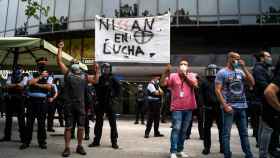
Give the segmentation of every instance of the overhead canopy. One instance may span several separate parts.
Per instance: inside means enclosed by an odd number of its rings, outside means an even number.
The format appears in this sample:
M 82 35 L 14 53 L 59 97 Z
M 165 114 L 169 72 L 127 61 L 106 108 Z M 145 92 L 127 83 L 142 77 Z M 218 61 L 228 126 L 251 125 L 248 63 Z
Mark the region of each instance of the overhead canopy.
M 35 67 L 36 63 L 36 59 L 43 57 L 46 57 L 48 60 L 48 66 L 53 68 L 57 68 L 56 57 L 57 52 L 57 48 L 48 42 L 44 40 L 39 38 L 19 37 L 8 37 L 4 38 L 0 38 L 0 65 L 1 65 L 0 69 L 10 69 L 16 64 L 20 64 L 24 66 L 25 67 Z M 63 60 L 66 65 L 69 65 L 72 59 L 74 59 L 73 57 L 68 54 L 64 52 L 62 52 L 62 56 Z M 83 65 L 80 61 L 80 67 L 87 71 L 87 67 L 84 63 Z

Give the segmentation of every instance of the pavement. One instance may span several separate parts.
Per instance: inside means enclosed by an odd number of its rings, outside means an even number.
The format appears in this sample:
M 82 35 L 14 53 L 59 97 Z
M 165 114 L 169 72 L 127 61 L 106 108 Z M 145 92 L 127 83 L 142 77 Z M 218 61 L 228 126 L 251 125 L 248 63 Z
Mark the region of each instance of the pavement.
M 119 142 L 120 149 L 116 150 L 111 148 L 110 137 L 110 129 L 108 121 L 105 119 L 103 130 L 103 134 L 100 147 L 94 148 L 88 148 L 87 146 L 92 142 L 93 134 L 93 127 L 91 127 L 90 140 L 82 142 L 88 155 L 84 156 L 78 155 L 75 151 L 77 141 L 73 140 L 71 143 L 71 149 L 72 153 L 71 157 L 76 158 L 169 158 L 170 142 L 170 131 L 171 133 L 170 123 L 160 124 L 160 132 L 166 136 L 160 138 L 156 137 L 153 137 L 153 131 L 150 135 L 150 138 L 146 139 L 144 137 L 145 126 L 140 124 L 135 125 L 133 119 L 121 119 L 117 121 L 119 136 L 118 142 Z M 36 125 L 34 128 L 33 139 L 30 147 L 24 150 L 19 150 L 20 144 L 18 134 L 17 123 L 13 124 L 12 142 L 0 142 L 0 158 L 61 158 L 61 154 L 64 148 L 64 140 L 63 136 L 64 128 L 58 127 L 58 122 L 55 122 L 55 132 L 53 133 L 48 132 L 47 145 L 48 148 L 44 150 L 39 148 L 37 143 L 37 139 Z M 197 123 L 193 123 L 191 138 L 185 142 L 185 147 L 184 151 L 189 154 L 193 158 L 220 158 L 224 157 L 219 152 L 218 131 L 216 125 L 212 129 L 212 144 L 211 153 L 207 156 L 202 155 L 201 152 L 203 149 L 203 141 L 199 139 L 199 136 L 197 127 Z M 244 155 L 241 149 L 240 141 L 238 131 L 235 126 L 233 126 L 231 136 L 231 149 L 233 153 L 233 158 L 243 158 Z M 252 129 L 249 130 L 251 148 L 255 158 L 258 157 L 258 150 L 255 146 L 256 144 L 255 140 L 252 136 Z M 3 138 L 4 124 L 4 118 L 0 118 L 0 138 Z M 13 122 L 16 122 L 15 117 Z

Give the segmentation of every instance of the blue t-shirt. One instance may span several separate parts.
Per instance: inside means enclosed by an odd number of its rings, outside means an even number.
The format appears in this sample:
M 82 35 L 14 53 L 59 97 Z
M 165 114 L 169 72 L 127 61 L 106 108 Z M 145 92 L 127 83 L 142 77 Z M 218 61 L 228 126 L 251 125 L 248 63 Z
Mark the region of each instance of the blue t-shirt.
M 246 108 L 248 107 L 246 99 L 245 91 L 244 86 L 244 81 L 245 75 L 243 71 L 239 69 L 233 71 L 226 68 L 223 68 L 217 73 L 215 81 L 217 83 L 222 84 L 222 94 L 227 103 L 228 103 L 234 108 Z

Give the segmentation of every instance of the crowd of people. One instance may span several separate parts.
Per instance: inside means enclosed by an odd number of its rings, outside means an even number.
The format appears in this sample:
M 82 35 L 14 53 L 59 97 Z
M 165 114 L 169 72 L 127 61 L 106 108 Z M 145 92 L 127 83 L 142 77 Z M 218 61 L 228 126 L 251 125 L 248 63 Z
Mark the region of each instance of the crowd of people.
M 230 142 L 232 123 L 236 123 L 241 142 L 241 146 L 246 158 L 254 158 L 248 134 L 249 122 L 251 123 L 256 140 L 260 158 L 265 158 L 269 155 L 280 158 L 280 152 L 276 149 L 279 147 L 280 113 L 279 91 L 280 87 L 280 57 L 272 72 L 272 58 L 269 52 L 261 51 L 255 55 L 256 63 L 251 72 L 237 52 L 232 51 L 228 54 L 226 67 L 220 68 L 216 64 L 211 64 L 206 67 L 204 77 L 190 71 L 188 59 L 180 59 L 176 73 L 172 71 L 172 66 L 168 65 L 161 75 L 154 76 L 146 86 L 141 84 L 137 85 L 136 101 L 136 117 L 135 124 L 139 124 L 139 115 L 141 123 L 147 127 L 143 132 L 145 140 L 149 138 L 152 127 L 154 127 L 154 137 L 165 137 L 160 131 L 160 122 L 165 123 L 169 114 L 171 121 L 170 150 L 170 158 L 189 157 L 184 151 L 185 140 L 190 138 L 193 116 L 197 115 L 200 138 L 203 142 L 202 154 L 207 155 L 211 153 L 211 127 L 215 121 L 217 125 L 219 136 L 220 152 L 226 158 L 232 157 Z M 47 149 L 47 131 L 54 132 L 53 122 L 56 109 L 59 115 L 60 126 L 65 128 L 64 134 L 65 146 L 62 156 L 67 157 L 71 156 L 70 143 L 71 139 L 75 138 L 75 127 L 77 126 L 77 144 L 76 152 L 82 155 L 87 155 L 83 145 L 83 139 L 89 140 L 89 120 L 95 120 L 94 137 L 92 142 L 87 147 L 98 147 L 101 143 L 102 131 L 105 113 L 111 127 L 111 140 L 112 148 L 119 149 L 118 138 L 117 120 L 115 107 L 121 91 L 121 84 L 113 74 L 111 63 L 105 63 L 100 67 L 95 63 L 89 73 L 84 71 L 77 60 L 72 60 L 70 67 L 63 63 L 62 57 L 63 41 L 58 42 L 57 64 L 64 76 L 64 85 L 62 89 L 60 79 L 55 79 L 49 71 L 47 59 L 43 57 L 37 60 L 37 71 L 30 75 L 23 73 L 23 67 L 19 65 L 14 66 L 12 72 L 8 77 L 5 87 L 6 93 L 5 100 L 6 104 L 4 137 L 0 141 L 11 141 L 12 116 L 17 116 L 21 144 L 19 148 L 23 150 L 29 147 L 32 137 L 34 122 L 37 118 L 37 139 L 40 149 Z M 145 124 L 145 112 L 147 112 L 147 120 Z M 170 112 L 165 109 L 169 107 Z

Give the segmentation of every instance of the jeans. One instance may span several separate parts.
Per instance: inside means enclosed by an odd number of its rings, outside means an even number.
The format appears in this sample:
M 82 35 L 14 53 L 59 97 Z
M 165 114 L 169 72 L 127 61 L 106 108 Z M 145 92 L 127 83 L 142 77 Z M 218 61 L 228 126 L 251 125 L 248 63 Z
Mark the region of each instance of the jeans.
M 267 158 L 268 156 L 268 150 L 271 138 L 271 134 L 273 133 L 273 129 L 268 126 L 265 122 L 261 120 L 261 125 L 260 127 L 261 131 L 259 139 L 259 157 L 262 158 Z
M 222 139 L 223 137 L 224 151 L 224 157 L 227 158 L 231 158 L 230 143 L 230 135 L 233 122 L 234 121 L 235 121 L 237 126 L 240 138 L 241 144 L 242 149 L 246 156 L 244 157 L 248 158 L 252 158 L 253 156 L 251 151 L 248 137 L 247 118 L 246 113 L 246 109 L 238 109 L 234 108 L 233 110 L 234 111 L 230 113 L 222 112 L 223 118 L 223 134 Z
M 170 153 L 174 153 L 183 151 L 184 147 L 185 137 L 186 139 L 186 133 L 189 125 L 192 118 L 192 111 L 190 110 L 187 110 L 183 111 L 176 111 L 172 112 L 171 116 L 172 118 L 172 128 L 170 142 L 171 140 L 171 146 Z

